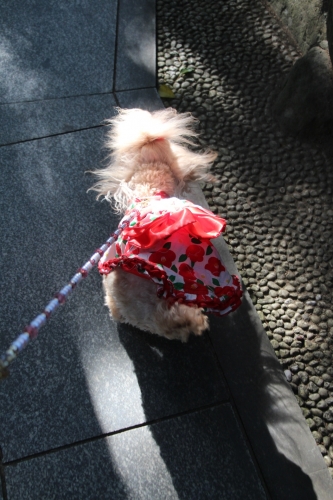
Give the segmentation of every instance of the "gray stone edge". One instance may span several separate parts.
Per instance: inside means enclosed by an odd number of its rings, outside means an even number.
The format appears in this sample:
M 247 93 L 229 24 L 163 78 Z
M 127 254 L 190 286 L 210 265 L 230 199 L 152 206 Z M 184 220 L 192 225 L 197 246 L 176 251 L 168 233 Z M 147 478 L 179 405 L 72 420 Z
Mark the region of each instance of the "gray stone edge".
M 318 500 L 330 500 L 333 496 L 333 483 L 326 465 L 286 378 L 250 297 L 244 287 L 243 305 L 235 312 L 224 318 L 214 318 L 210 334 L 218 358 L 230 389 L 235 405 L 256 457 L 260 468 L 272 497 L 281 500 L 286 498 L 281 487 L 281 496 L 277 491 L 276 478 L 272 484 L 272 475 L 279 475 L 278 464 L 270 459 L 281 455 L 288 461 L 296 465 L 311 478 L 314 491 Z M 230 340 L 226 345 L 231 349 L 227 352 L 222 338 L 229 329 L 241 326 L 246 327 L 246 322 L 250 322 L 248 342 L 257 342 L 260 352 L 259 357 L 252 362 L 250 354 L 247 364 L 241 363 L 238 350 L 243 346 Z M 223 238 L 219 237 L 213 242 L 230 273 L 240 275 Z M 199 205 L 209 208 L 200 186 L 192 185 L 191 192 L 187 197 Z M 246 392 L 250 391 L 258 395 L 258 402 L 263 406 L 259 412 L 255 402 L 248 404 L 244 397 L 244 387 Z M 261 440 L 258 434 L 258 424 L 266 434 Z M 244 305 L 250 308 L 250 312 L 244 313 Z M 226 365 L 227 358 L 232 359 L 233 363 Z M 278 416 L 278 425 L 274 420 L 274 414 Z M 242 316 L 240 322 L 234 316 Z M 265 379 L 265 373 L 270 372 L 269 377 Z M 260 412 L 261 423 L 257 420 Z M 285 484 L 286 492 L 289 484 Z M 308 499 L 312 498 L 310 491 Z

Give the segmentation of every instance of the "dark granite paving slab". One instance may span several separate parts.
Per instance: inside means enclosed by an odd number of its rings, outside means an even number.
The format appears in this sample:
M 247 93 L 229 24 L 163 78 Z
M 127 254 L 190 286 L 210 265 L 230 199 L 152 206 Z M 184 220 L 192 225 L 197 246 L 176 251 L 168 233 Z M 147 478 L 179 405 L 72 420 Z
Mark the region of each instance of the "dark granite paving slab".
M 119 0 L 118 40 L 120 41 L 117 46 L 116 60 L 115 87 L 116 91 L 126 90 L 135 88 L 156 87 L 156 54 L 155 11 L 155 0 L 142 0 L 139 2 L 136 0 Z
M 259 500 L 267 498 L 263 487 L 232 409 L 228 403 L 217 407 L 175 418 L 115 435 L 99 440 L 18 463 L 5 469 L 8 495 L 8 500 L 31 500 L 35 498 L 59 499 L 93 499 L 102 498 L 142 500 L 150 499 Z
M 70 2 L 63 0 L 36 0 L 23 3 L 19 0 L 13 0 L 9 2 L 1 2 L 0 7 L 1 31 L 1 50 L 3 63 L 0 79 L 0 102 L 5 103 L 87 94 L 105 93 L 112 91 L 113 85 L 114 55 L 116 27 L 117 4 L 116 0 L 100 0 L 96 2 L 81 0 Z
M 138 108 L 147 110 L 151 112 L 164 108 L 163 104 L 155 88 L 147 88 L 145 89 L 137 89 L 128 91 L 116 92 L 116 98 L 120 107 L 125 108 Z
M 155 337 L 123 326 L 118 329 L 110 319 L 103 303 L 100 277 L 95 272 L 81 284 L 64 307 L 41 331 L 38 339 L 32 342 L 13 365 L 11 377 L 0 384 L 0 412 L 2 419 L 0 430 L 0 443 L 6 461 L 141 423 L 153 419 L 225 400 L 227 394 L 208 339 L 195 339 L 187 346 Z M 102 150 L 104 128 L 89 130 L 4 147 L 0 148 L 0 165 L 1 284 L 0 343 L 3 350 L 17 337 L 22 327 L 40 313 L 51 298 L 106 239 L 119 222 L 106 203 L 96 202 L 94 193 L 85 191 L 94 181 L 85 171 L 101 166 L 105 154 Z
M 102 94 L 100 95 L 75 97 L 8 104 L 0 105 L 0 145 L 4 145 L 32 139 L 84 129 L 100 125 L 106 118 L 110 118 L 114 113 L 114 109 L 116 102 L 112 94 Z

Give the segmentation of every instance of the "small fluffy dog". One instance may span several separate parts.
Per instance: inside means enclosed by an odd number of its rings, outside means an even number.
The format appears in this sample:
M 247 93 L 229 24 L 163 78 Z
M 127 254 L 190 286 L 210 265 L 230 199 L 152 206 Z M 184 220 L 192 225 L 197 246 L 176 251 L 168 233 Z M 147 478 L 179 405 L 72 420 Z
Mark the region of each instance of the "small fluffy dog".
M 198 154 L 188 148 L 196 134 L 193 127 L 195 120 L 190 114 L 179 114 L 171 108 L 151 113 L 138 109 L 118 110 L 118 115 L 109 122 L 112 127 L 107 144 L 111 151 L 109 167 L 95 172 L 99 179 L 92 189 L 112 203 L 118 212 L 133 215 L 133 219 L 114 244 L 106 251 L 99 264 L 99 270 L 103 277 L 107 305 L 114 320 L 127 323 L 170 339 L 179 339 L 186 343 L 190 334 L 201 335 L 209 326 L 207 312 L 224 315 L 238 307 L 241 301 L 242 290 L 238 278 L 228 273 L 211 241 L 223 232 L 226 222 L 208 210 L 181 198 L 181 194 L 188 189 L 188 182 L 212 178 L 207 171 L 217 155 L 208 151 Z

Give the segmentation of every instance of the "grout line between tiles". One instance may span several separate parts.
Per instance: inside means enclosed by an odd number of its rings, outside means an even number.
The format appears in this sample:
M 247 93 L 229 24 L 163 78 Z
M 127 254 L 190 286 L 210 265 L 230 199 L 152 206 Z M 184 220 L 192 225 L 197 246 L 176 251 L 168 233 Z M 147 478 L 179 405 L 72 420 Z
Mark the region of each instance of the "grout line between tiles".
M 226 400 L 222 400 L 212 403 L 173 414 L 161 417 L 135 425 L 120 429 L 109 433 L 105 433 L 92 437 L 77 441 L 44 451 L 36 453 L 23 457 L 5 462 L 0 462 L 4 467 L 15 465 L 30 460 L 69 449 L 89 443 L 101 440 L 112 436 L 144 427 L 161 423 L 162 422 L 166 422 L 176 418 L 219 407 L 223 405 L 230 404 L 230 399 Z
M 115 96 L 116 91 L 116 87 L 117 69 L 118 49 L 119 26 L 120 20 L 119 21 L 120 6 L 120 1 L 122 0 L 118 0 L 117 3 L 116 28 L 115 37 L 114 60 L 113 71 L 113 86 L 112 91 Z
M 93 125 L 89 127 L 87 127 L 75 129 L 69 131 L 56 133 L 44 136 L 38 136 L 40 137 L 26 139 L 19 141 L 12 142 L 4 144 L 0 144 L 0 148 L 19 144 L 23 144 L 29 142 L 40 140 L 53 137 L 61 136 L 88 130 L 93 129 L 105 127 L 107 125 L 101 124 L 97 125 Z
M 2 494 L 3 500 L 8 500 L 6 485 L 5 474 L 4 466 L 3 461 L 3 455 L 1 447 L 0 448 L 0 478 Z
M 1 106 L 12 105 L 17 105 L 29 103 L 39 103 L 49 101 L 55 101 L 59 100 L 72 99 L 86 97 L 95 97 L 101 96 L 112 95 L 113 93 L 112 91 L 108 91 L 106 92 L 99 92 L 83 94 L 76 94 L 68 96 L 50 97 L 43 98 L 39 99 L 31 99 L 19 101 L 14 101 L 4 102 L 0 103 L 0 108 Z
M 155 86 L 145 86 L 143 87 L 137 87 L 122 89 L 118 89 L 113 92 L 115 93 L 119 93 L 130 92 L 144 90 L 152 89 L 157 91 L 157 87 Z

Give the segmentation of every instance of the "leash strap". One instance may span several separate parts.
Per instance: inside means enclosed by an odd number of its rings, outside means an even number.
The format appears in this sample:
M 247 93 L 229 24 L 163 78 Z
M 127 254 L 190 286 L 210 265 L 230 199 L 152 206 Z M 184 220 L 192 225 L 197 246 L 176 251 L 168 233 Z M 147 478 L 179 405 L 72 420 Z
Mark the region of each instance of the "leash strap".
M 13 362 L 21 351 L 26 347 L 29 341 L 37 337 L 39 330 L 54 313 L 58 308 L 62 304 L 66 301 L 69 295 L 80 281 L 87 276 L 99 261 L 108 248 L 116 241 L 121 233 L 129 224 L 134 217 L 136 212 L 132 212 L 131 214 L 124 218 L 118 228 L 99 249 L 98 248 L 88 261 L 82 266 L 72 278 L 67 285 L 63 287 L 47 305 L 42 313 L 35 317 L 28 326 L 25 327 L 23 331 L 10 346 L 0 357 L 0 381 L 9 375 L 8 365 Z

